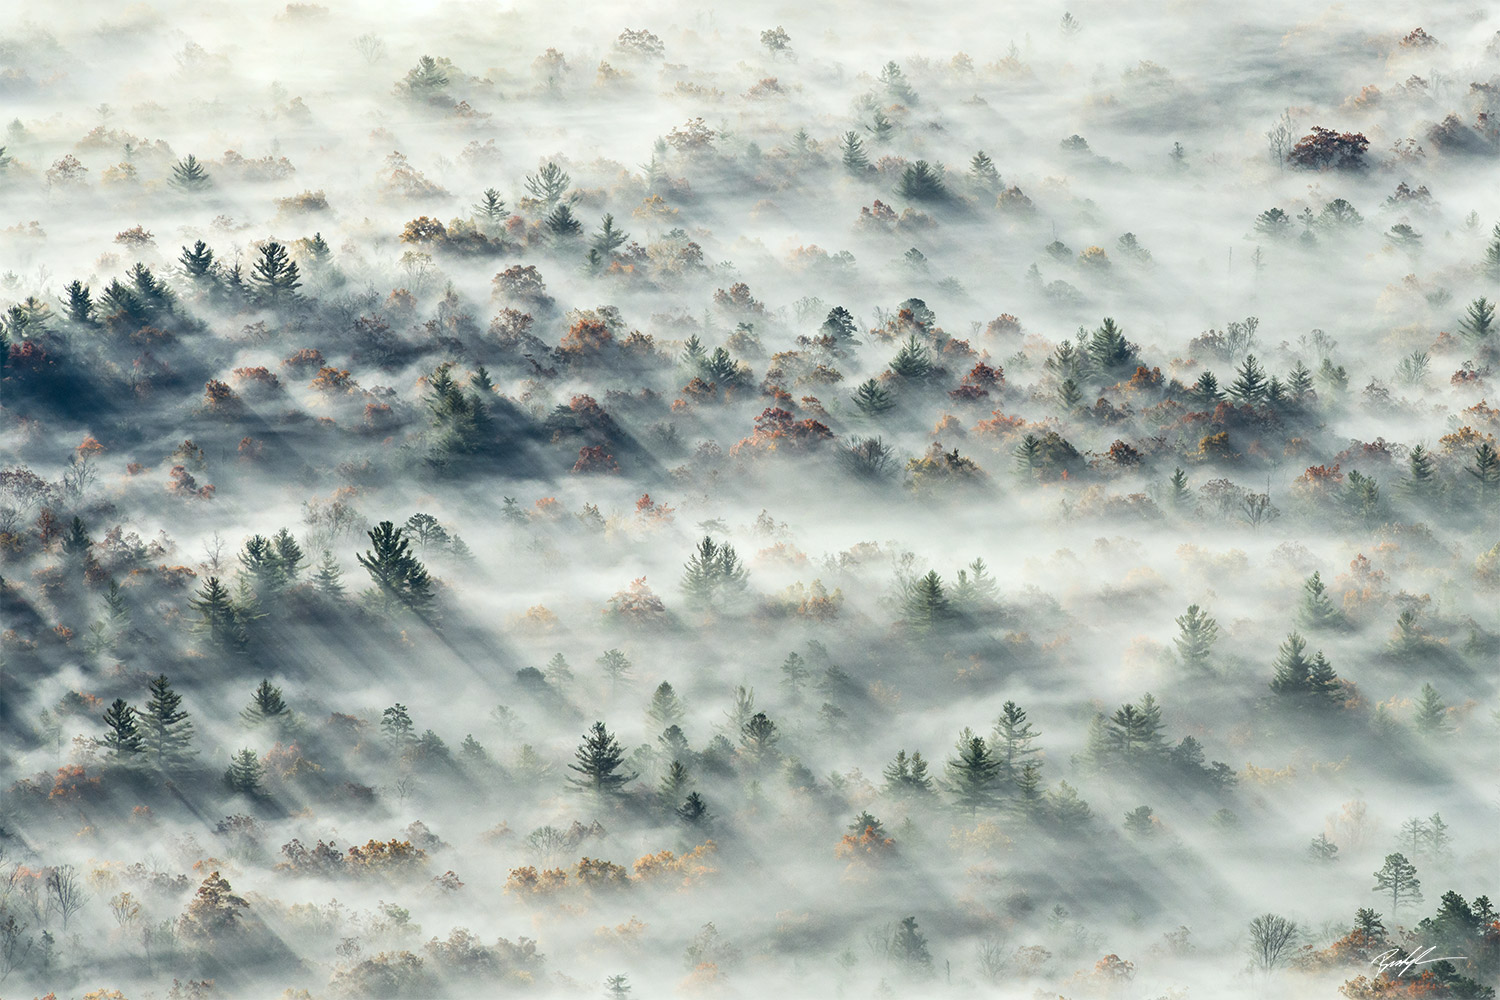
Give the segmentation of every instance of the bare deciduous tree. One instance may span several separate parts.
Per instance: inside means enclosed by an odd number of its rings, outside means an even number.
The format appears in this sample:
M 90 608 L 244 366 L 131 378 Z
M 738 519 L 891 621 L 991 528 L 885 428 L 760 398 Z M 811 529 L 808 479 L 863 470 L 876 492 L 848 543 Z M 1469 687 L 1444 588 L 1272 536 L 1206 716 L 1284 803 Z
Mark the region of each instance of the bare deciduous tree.
M 1267 973 L 1285 963 L 1293 947 L 1299 932 L 1298 925 L 1292 920 L 1270 913 L 1266 913 L 1252 920 L 1250 926 L 1252 963 L 1256 967 Z

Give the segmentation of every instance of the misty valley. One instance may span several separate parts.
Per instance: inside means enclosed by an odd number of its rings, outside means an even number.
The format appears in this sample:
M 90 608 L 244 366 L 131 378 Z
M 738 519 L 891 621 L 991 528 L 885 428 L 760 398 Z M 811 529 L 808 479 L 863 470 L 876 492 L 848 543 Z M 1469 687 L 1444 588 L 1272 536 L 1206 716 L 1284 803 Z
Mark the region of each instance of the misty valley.
M 28 1000 L 163 1000 L 540 997 L 1386 1000 L 1495 997 L 1500 967 L 1500 8 L 1479 4 L 1130 4 L 547 5 L 17 1 L 0 14 L 0 995 Z

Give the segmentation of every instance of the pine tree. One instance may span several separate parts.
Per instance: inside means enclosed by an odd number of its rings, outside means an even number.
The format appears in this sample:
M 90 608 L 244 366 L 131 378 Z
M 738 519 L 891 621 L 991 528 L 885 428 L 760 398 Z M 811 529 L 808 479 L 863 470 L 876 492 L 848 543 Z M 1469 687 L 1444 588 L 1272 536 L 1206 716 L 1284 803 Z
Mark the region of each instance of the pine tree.
M 790 699 L 794 704 L 800 703 L 802 699 L 802 694 L 811 676 L 811 671 L 807 668 L 804 660 L 797 652 L 791 652 L 781 666 L 782 684 L 787 691 Z
M 658 797 L 663 807 L 668 810 L 675 810 L 686 794 L 692 783 L 688 770 L 679 759 L 673 759 L 663 777 L 658 789 Z
M 336 600 L 344 597 L 345 589 L 342 580 L 343 572 L 331 550 L 325 549 L 313 577 L 313 581 L 318 591 L 327 597 Z
M 1211 371 L 1206 370 L 1201 373 L 1190 392 L 1191 397 L 1196 404 L 1206 409 L 1212 409 L 1217 403 L 1223 399 L 1223 394 L 1219 387 L 1216 377 Z
M 1106 317 L 1099 328 L 1089 335 L 1086 352 L 1093 371 L 1103 379 L 1120 373 L 1133 366 L 1135 358 L 1135 351 L 1126 339 L 1124 334 L 1112 318 Z
M 300 571 L 304 556 L 303 550 L 287 529 L 283 526 L 272 539 L 272 545 L 278 564 L 279 573 L 283 584 L 294 583 Z
M 931 571 L 912 584 L 903 602 L 903 619 L 907 627 L 918 634 L 923 633 L 950 620 L 954 614 L 937 571 Z
M 1337 860 L 1338 846 L 1328 839 L 1325 834 L 1320 834 L 1311 841 L 1307 850 L 1308 856 L 1312 859 L 1322 863 L 1331 863 Z
M 1321 580 L 1320 573 L 1316 571 L 1304 583 L 1304 593 L 1298 612 L 1299 623 L 1309 629 L 1329 629 L 1341 627 L 1345 620 L 1343 613 L 1335 606 L 1328 595 L 1326 586 Z
M 999 775 L 1002 782 L 1014 782 L 1031 757 L 1039 753 L 1041 749 L 1031 745 L 1041 735 L 1028 720 L 1026 712 L 1013 701 L 1007 701 L 1002 707 L 1002 711 L 995 724 L 993 737 L 988 743 L 995 757 L 1001 764 Z
M 232 755 L 230 765 L 223 778 L 231 791 L 251 796 L 260 795 L 264 773 L 264 767 L 254 749 L 244 748 Z
M 992 754 L 984 739 L 965 728 L 956 745 L 956 756 L 947 762 L 949 783 L 957 805 L 973 815 L 981 808 L 990 808 L 996 803 L 1001 764 Z
M 65 554 L 74 559 L 81 560 L 86 556 L 94 543 L 80 517 L 74 516 L 62 539 L 62 547 Z
M 1076 832 L 1091 818 L 1091 809 L 1079 796 L 1076 789 L 1064 781 L 1060 781 L 1056 789 L 1049 790 L 1045 797 L 1046 814 L 1050 821 L 1065 831 Z
M 65 289 L 68 297 L 64 303 L 69 320 L 80 325 L 93 326 L 95 306 L 88 286 L 75 279 Z
M 314 236 L 303 241 L 310 260 L 310 265 L 314 274 L 324 273 L 331 261 L 333 253 L 331 248 L 319 231 L 315 231 Z
M 192 192 L 200 191 L 212 186 L 212 181 L 209 174 L 194 155 L 190 154 L 173 166 L 173 175 L 170 182 L 173 186 L 181 190 Z
M 1424 683 L 1413 722 L 1417 731 L 1425 737 L 1435 739 L 1452 735 L 1452 726 L 1448 717 L 1447 707 L 1436 689 L 1429 683 Z
M 982 558 L 977 558 L 965 568 L 959 570 L 953 592 L 951 602 L 956 610 L 966 614 L 978 614 L 993 610 L 1000 590 Z
M 197 240 L 192 248 L 184 246 L 179 261 L 188 277 L 195 282 L 202 283 L 212 279 L 215 272 L 215 254 L 203 240 Z
M 1291 401 L 1295 404 L 1301 405 L 1310 399 L 1314 395 L 1313 380 L 1313 374 L 1300 359 L 1294 367 L 1288 377 L 1287 388 Z
M 559 204 L 543 219 L 543 223 L 554 239 L 563 240 L 574 238 L 582 233 L 582 225 L 572 212 L 571 208 L 566 204 Z
M 612 214 L 606 214 L 602 221 L 601 227 L 593 236 L 591 246 L 600 254 L 601 258 L 608 260 L 629 240 L 629 234 L 622 231 L 615 226 Z
M 1271 690 L 1280 695 L 1304 695 L 1311 691 L 1311 664 L 1305 656 L 1306 642 L 1297 632 L 1291 632 L 1281 646 L 1275 664 L 1276 675 L 1270 684 Z
M 699 792 L 695 791 L 690 793 L 676 811 L 678 818 L 687 825 L 693 827 L 704 827 L 710 822 L 711 818 L 705 801 Z
M 1238 402 L 1252 405 L 1265 401 L 1268 389 L 1266 374 L 1253 355 L 1247 355 L 1237 371 L 1237 378 L 1229 385 L 1228 394 Z
M 195 597 L 189 599 L 189 605 L 199 616 L 199 621 L 194 625 L 194 630 L 209 637 L 223 652 L 242 652 L 249 641 L 240 611 L 234 604 L 227 589 L 222 585 L 217 577 L 209 576 Z
M 482 194 L 481 201 L 473 206 L 471 210 L 474 216 L 483 219 L 489 226 L 491 233 L 495 231 L 499 224 L 505 220 L 510 214 L 497 190 L 493 188 L 488 188 Z
M 838 346 L 854 345 L 858 343 L 855 337 L 857 325 L 852 314 L 842 306 L 835 306 L 829 311 L 819 329 L 819 333 L 833 339 Z
M 1438 486 L 1436 479 L 1437 473 L 1435 463 L 1425 446 L 1419 443 L 1413 447 L 1408 459 L 1408 477 L 1401 482 L 1401 493 L 1414 500 L 1421 501 L 1433 496 Z
M 571 177 L 553 162 L 548 161 L 536 174 L 526 176 L 526 187 L 533 197 L 542 202 L 549 210 L 558 204 L 571 185 Z
M 260 247 L 260 259 L 254 264 L 252 279 L 261 302 L 274 307 L 292 304 L 299 299 L 296 289 L 301 285 L 298 265 L 291 260 L 284 245 L 273 240 Z
M 1321 650 L 1315 653 L 1311 662 L 1308 680 L 1309 692 L 1313 697 L 1315 703 L 1333 704 L 1339 700 L 1340 683 L 1335 672 Z
M 1206 671 L 1210 668 L 1211 649 L 1219 634 L 1218 622 L 1195 604 L 1189 606 L 1185 614 L 1175 619 L 1181 633 L 1174 641 L 1183 665 L 1193 670 Z
M 943 177 L 943 169 L 941 165 L 933 166 L 923 159 L 919 159 L 906 167 L 897 186 L 897 193 L 905 198 L 918 201 L 945 201 L 949 196 Z
M 901 920 L 896 929 L 890 945 L 890 953 L 893 959 L 907 968 L 910 972 L 925 975 L 931 972 L 932 960 L 926 939 L 919 930 L 916 917 L 908 916 Z
M 101 741 L 101 745 L 110 751 L 111 761 L 118 763 L 130 762 L 147 749 L 139 729 L 136 710 L 117 697 L 102 717 L 109 730 Z
M 1156 834 L 1156 824 L 1152 809 L 1148 806 L 1142 805 L 1127 813 L 1124 823 L 1124 827 L 1128 833 L 1138 837 L 1147 837 Z
M 1077 763 L 1085 770 L 1097 773 L 1107 770 L 1115 763 L 1109 716 L 1097 711 L 1090 721 L 1083 750 L 1076 756 Z
M 891 393 L 875 379 L 871 378 L 858 386 L 852 396 L 853 401 L 862 413 L 870 417 L 877 416 L 890 410 L 895 407 L 896 401 Z
M 993 192 L 1000 189 L 1002 182 L 1000 176 L 992 160 L 982 150 L 977 152 L 971 160 L 970 167 L 970 177 L 975 186 L 981 189 Z
M 431 622 L 435 614 L 435 599 L 430 578 L 423 564 L 412 555 L 402 529 L 396 528 L 392 521 L 384 521 L 367 533 L 373 548 L 356 558 L 369 573 L 376 587 L 367 592 L 377 605 L 388 611 L 393 604 L 401 606 L 425 621 Z
M 748 586 L 748 575 L 731 544 L 717 543 L 709 536 L 705 536 L 686 565 L 683 581 L 683 588 L 691 607 L 701 610 L 722 606 L 745 591 Z
M 1476 479 L 1479 486 L 1481 500 L 1487 502 L 1500 494 L 1500 453 L 1488 442 L 1483 442 L 1477 447 L 1474 465 L 1465 470 Z
M 931 353 L 926 346 L 918 342 L 916 335 L 912 334 L 902 346 L 889 365 L 890 370 L 899 377 L 909 380 L 921 380 L 933 374 L 936 367 L 931 359 Z
M 595 723 L 585 735 L 576 752 L 577 764 L 570 764 L 569 768 L 582 776 L 568 779 L 575 788 L 603 795 L 619 795 L 626 784 L 638 776 L 619 772 L 624 759 L 624 753 L 618 742 L 601 721 Z
M 1486 342 L 1495 327 L 1495 305 L 1482 296 L 1469 304 L 1465 318 L 1459 321 L 1460 330 L 1467 338 L 1479 343 Z
M 383 711 L 381 724 L 382 736 L 390 748 L 398 754 L 404 753 L 416 740 L 414 723 L 405 705 L 396 703 Z
M 762 764 L 777 757 L 776 745 L 779 741 L 777 727 L 765 712 L 757 712 L 741 727 L 740 736 L 741 746 L 752 763 Z
M 1492 281 L 1500 282 L 1500 223 L 1497 223 L 1493 229 L 1491 242 L 1486 246 L 1483 260 L 1481 264 L 1481 269 Z
M 166 675 L 162 674 L 150 681 L 151 697 L 142 716 L 144 725 L 142 734 L 143 744 L 155 766 L 159 769 L 183 763 L 197 755 L 191 746 L 194 728 L 188 714 L 180 709 L 182 696 L 173 691 Z
M 1402 854 L 1398 852 L 1386 856 L 1383 867 L 1374 874 L 1377 882 L 1372 891 L 1391 893 L 1393 911 L 1399 910 L 1403 903 L 1417 903 L 1423 900 L 1415 866 Z
M 610 681 L 612 697 L 617 696 L 620 685 L 632 681 L 631 673 L 632 665 L 625 653 L 618 649 L 610 649 L 600 656 L 596 661 Z
M 685 718 L 685 711 L 671 684 L 664 680 L 655 691 L 647 709 L 647 717 L 654 730 L 661 731 L 675 725 L 679 725 Z
M 247 726 L 257 726 L 265 722 L 289 718 L 290 712 L 282 698 L 281 689 L 272 685 L 268 679 L 263 679 L 254 692 L 248 707 L 241 712 L 241 718 Z

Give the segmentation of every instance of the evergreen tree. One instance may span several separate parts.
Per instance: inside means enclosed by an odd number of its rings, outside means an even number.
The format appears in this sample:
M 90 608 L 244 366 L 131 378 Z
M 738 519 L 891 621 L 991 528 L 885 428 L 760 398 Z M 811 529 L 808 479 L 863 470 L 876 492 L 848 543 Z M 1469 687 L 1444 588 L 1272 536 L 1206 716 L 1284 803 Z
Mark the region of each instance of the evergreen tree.
M 620 685 L 631 680 L 631 674 L 632 664 L 628 657 L 619 649 L 610 649 L 600 656 L 597 661 L 604 673 L 610 680 L 612 697 L 617 696 Z
M 184 271 L 191 280 L 200 283 L 210 281 L 215 274 L 215 254 L 203 240 L 197 240 L 192 248 L 184 246 L 179 261 Z
M 1142 805 L 1127 813 L 1124 823 L 1124 828 L 1131 834 L 1138 837 L 1153 836 L 1156 832 L 1156 824 L 1152 809 L 1148 806 Z
M 1271 689 L 1279 695 L 1305 695 L 1311 691 L 1311 664 L 1305 655 L 1306 642 L 1297 632 L 1291 632 L 1281 646 L 1275 664 L 1275 676 L 1270 685 Z
M 1174 640 L 1180 659 L 1184 666 L 1196 671 L 1206 671 L 1210 669 L 1212 647 L 1219 634 L 1218 622 L 1194 604 L 1189 606 L 1185 614 L 1175 619 L 1181 634 Z
M 1309 674 L 1309 693 L 1313 696 L 1315 703 L 1332 704 L 1339 700 L 1340 685 L 1337 675 L 1321 650 L 1318 650 L 1312 659 Z
M 373 546 L 371 550 L 357 557 L 359 562 L 369 573 L 376 587 L 366 593 L 387 612 L 393 604 L 399 605 L 425 621 L 432 621 L 435 611 L 435 599 L 430 578 L 423 564 L 412 555 L 402 529 L 396 528 L 392 521 L 384 521 L 367 533 Z
M 1429 683 L 1424 683 L 1414 719 L 1414 725 L 1419 733 L 1428 738 L 1439 738 L 1451 735 L 1452 727 L 1448 717 L 1447 707 L 1436 689 Z
M 1135 360 L 1135 351 L 1113 319 L 1106 317 L 1100 326 L 1089 337 L 1086 348 L 1088 359 L 1094 372 L 1102 379 L 1113 377 L 1133 367 Z
M 857 325 L 851 313 L 842 306 L 835 306 L 828 313 L 819 329 L 819 333 L 833 339 L 838 346 L 847 346 L 857 344 L 855 336 Z
M 685 717 L 685 711 L 671 684 L 664 680 L 654 692 L 647 710 L 647 718 L 656 732 L 681 723 Z
M 910 586 L 903 603 L 903 619 L 909 629 L 920 634 L 925 632 L 950 620 L 954 614 L 937 571 L 930 572 L 916 581 Z
M 958 571 L 951 602 L 956 610 L 969 614 L 978 614 L 995 609 L 999 589 L 982 558 L 977 558 L 966 567 Z
M 926 346 L 918 342 L 916 335 L 912 334 L 899 350 L 897 355 L 891 361 L 889 367 L 894 374 L 901 378 L 914 381 L 926 378 L 934 373 L 936 367 L 931 359 L 931 353 Z
M 1401 490 L 1404 495 L 1419 502 L 1424 501 L 1433 496 L 1438 488 L 1436 466 L 1430 454 L 1421 443 L 1413 447 L 1408 459 L 1408 477 L 1401 482 Z
M 1266 374 L 1253 355 L 1247 355 L 1237 371 L 1237 376 L 1228 389 L 1229 395 L 1240 403 L 1253 405 L 1265 401 L 1268 389 Z
M 721 606 L 744 592 L 748 586 L 748 575 L 731 544 L 717 543 L 709 536 L 705 536 L 686 565 L 683 585 L 690 607 L 702 610 Z
M 1185 510 L 1192 504 L 1192 494 L 1187 477 L 1183 469 L 1177 466 L 1168 481 L 1165 497 L 1166 504 L 1176 510 Z
M 748 758 L 755 764 L 762 764 L 777 757 L 776 743 L 780 740 L 776 725 L 769 718 L 765 712 L 756 712 L 740 729 L 740 743 Z
M 1460 329 L 1467 338 L 1479 343 L 1485 343 L 1495 327 L 1495 305 L 1485 297 L 1480 297 L 1469 304 L 1465 318 L 1459 321 Z
M 1078 384 L 1072 377 L 1064 379 L 1059 383 L 1057 397 L 1060 404 L 1064 409 L 1071 412 L 1077 409 L 1083 401 L 1082 391 Z
M 799 703 L 802 699 L 802 694 L 811 677 L 811 672 L 807 667 L 802 657 L 797 652 L 791 652 L 781 666 L 782 684 L 787 691 L 790 699 L 794 704 Z
M 864 176 L 871 170 L 868 157 L 864 150 L 862 141 L 856 132 L 848 131 L 841 136 L 839 145 L 842 163 L 848 172 L 856 176 Z
M 1500 223 L 1497 223 L 1492 231 L 1492 239 L 1486 247 L 1481 266 L 1482 272 L 1494 282 L 1500 282 Z
M 193 736 L 193 725 L 187 713 L 181 709 L 182 696 L 173 691 L 168 678 L 163 673 L 149 682 L 151 696 L 142 717 L 144 723 L 142 737 L 144 746 L 157 769 L 184 763 L 197 754 L 191 747 Z
M 1417 903 L 1423 900 L 1415 866 L 1402 854 L 1398 852 L 1386 856 L 1384 864 L 1374 875 L 1377 881 L 1372 891 L 1391 893 L 1393 911 L 1399 910 L 1404 903 Z
M 295 582 L 304 560 L 303 550 L 287 529 L 283 526 L 272 539 L 272 545 L 278 564 L 279 573 L 283 584 Z
M 1316 571 L 1304 583 L 1303 596 L 1298 612 L 1299 623 L 1309 629 L 1329 629 L 1341 627 L 1345 621 L 1344 615 L 1333 603 L 1327 592 L 1326 586 L 1321 580 L 1320 573 Z
M 1313 373 L 1299 359 L 1289 375 L 1287 383 L 1287 389 L 1292 403 L 1300 405 L 1306 402 L 1314 395 L 1313 380 Z
M 965 728 L 956 745 L 956 756 L 947 762 L 949 783 L 957 805 L 973 815 L 982 808 L 995 806 L 1002 763 L 994 757 L 984 739 Z
M 130 762 L 146 751 L 145 742 L 139 730 L 136 710 L 117 697 L 102 717 L 108 729 L 100 744 L 109 751 L 111 760 L 116 763 Z
M 554 239 L 563 240 L 574 238 L 582 233 L 582 225 L 572 212 L 570 207 L 566 204 L 559 204 L 542 220 L 545 226 Z
M 325 549 L 313 577 L 314 584 L 320 593 L 331 599 L 341 599 L 346 592 L 342 579 L 343 572 L 331 550 Z
M 301 284 L 298 265 L 291 260 L 284 245 L 273 240 L 260 247 L 260 259 L 254 264 L 252 279 L 261 302 L 272 307 L 288 305 L 297 301 L 299 297 L 296 290 Z
M 919 796 L 929 794 L 933 791 L 933 781 L 928 772 L 928 763 L 918 751 L 908 757 L 904 749 L 899 751 L 893 761 L 884 770 L 887 790 L 899 796 Z
M 1196 404 L 1206 409 L 1212 409 L 1217 403 L 1223 399 L 1223 394 L 1219 387 L 1216 377 L 1211 371 L 1206 370 L 1201 373 L 1190 392 L 1191 397 Z
M 1041 734 L 1034 729 L 1027 717 L 1027 713 L 1013 701 L 1007 701 L 1002 707 L 1002 711 L 995 724 L 993 737 L 988 743 L 995 757 L 1001 764 L 999 775 L 1003 782 L 1015 782 L 1031 758 L 1040 752 L 1040 748 L 1031 745 Z
M 949 195 L 943 179 L 943 169 L 941 165 L 933 166 L 923 159 L 919 159 L 905 168 L 897 187 L 897 193 L 905 198 L 917 201 L 942 201 L 947 199 Z
M 695 791 L 690 793 L 676 811 L 677 815 L 682 822 L 691 827 L 702 827 L 707 825 L 711 818 L 705 801 L 699 793 Z
M 685 796 L 691 784 L 691 780 L 687 769 L 680 760 L 674 759 L 669 766 L 659 786 L 658 796 L 664 808 L 673 811 Z
M 62 540 L 62 547 L 65 554 L 76 560 L 80 560 L 86 557 L 94 542 L 81 519 L 75 515 L 72 519 L 68 529 L 64 532 Z
M 1035 478 L 1043 466 L 1044 458 L 1040 439 L 1033 434 L 1028 434 L 1018 444 L 1013 453 L 1016 472 L 1020 475 L 1027 478 Z
M 1109 717 L 1097 711 L 1090 721 L 1084 748 L 1077 757 L 1078 763 L 1085 769 L 1096 773 L 1107 770 L 1114 762 L 1114 750 Z
M 1310 858 L 1321 863 L 1331 863 L 1337 860 L 1338 846 L 1328 839 L 1325 834 L 1320 834 L 1309 843 L 1307 853 Z
M 438 63 L 433 57 L 425 55 L 420 58 L 418 65 L 408 72 L 404 84 L 410 97 L 421 100 L 437 96 L 449 85 L 449 78 Z
M 896 401 L 892 394 L 875 379 L 871 378 L 857 387 L 852 397 L 853 401 L 862 413 L 870 417 L 877 416 L 895 407 Z
M 571 180 L 568 174 L 554 163 L 549 161 L 535 174 L 526 176 L 526 187 L 533 197 L 544 204 L 549 210 L 558 204 L 571 185 Z
M 239 652 L 244 650 L 248 642 L 248 638 L 240 611 L 235 606 L 227 589 L 222 585 L 217 577 L 209 576 L 194 598 L 189 599 L 189 605 L 199 616 L 199 620 L 194 626 L 194 630 L 209 637 L 213 643 L 225 652 Z
M 80 325 L 93 326 L 95 306 L 88 286 L 75 279 L 65 289 L 68 297 L 64 303 L 69 320 Z
M 247 726 L 256 726 L 268 721 L 289 719 L 289 710 L 282 698 L 281 689 L 272 685 L 268 679 L 263 679 L 254 692 L 248 707 L 241 712 L 241 718 Z
M 1479 486 L 1481 500 L 1487 502 L 1500 494 L 1500 453 L 1488 442 L 1483 442 L 1477 447 L 1474 465 L 1465 470 L 1476 479 Z
M 924 975 L 931 973 L 932 959 L 925 936 L 919 930 L 915 916 L 907 916 L 900 921 L 893 936 L 890 947 L 890 954 L 895 960 L 913 973 Z
M 482 219 L 487 223 L 490 231 L 494 232 L 497 228 L 510 214 L 497 190 L 493 188 L 487 188 L 482 194 L 481 201 L 473 206 L 471 210 L 474 217 Z
M 567 779 L 575 788 L 603 795 L 619 795 L 623 790 L 623 786 L 638 776 L 633 773 L 627 774 L 619 772 L 625 756 L 618 742 L 607 730 L 601 720 L 595 723 L 585 735 L 576 752 L 577 763 L 568 766 L 582 777 Z
M 321 235 L 320 231 L 316 231 L 312 238 L 302 241 L 310 258 L 310 265 L 314 274 L 319 274 L 325 271 L 332 259 L 332 249 Z
M 1051 821 L 1064 831 L 1078 832 L 1091 817 L 1091 809 L 1079 796 L 1075 788 L 1064 781 L 1060 781 L 1056 789 L 1048 791 L 1045 797 L 1046 814 Z
M 406 707 L 399 702 L 383 710 L 381 725 L 383 738 L 394 752 L 403 753 L 416 741 L 415 729 L 413 721 Z
M 629 234 L 622 231 L 614 225 L 614 220 L 612 214 L 606 214 L 602 221 L 601 227 L 593 236 L 591 245 L 603 259 L 608 260 L 623 246 L 629 241 Z
M 194 155 L 190 154 L 173 166 L 173 175 L 169 183 L 181 190 L 192 192 L 200 191 L 212 186 L 210 175 Z
M 977 188 L 993 192 L 999 190 L 1002 182 L 999 174 L 992 160 L 982 150 L 977 152 L 971 160 L 969 173 L 972 181 Z
M 224 776 L 225 781 L 232 792 L 253 796 L 260 795 L 264 774 L 264 767 L 254 749 L 244 748 L 231 756 L 231 763 Z

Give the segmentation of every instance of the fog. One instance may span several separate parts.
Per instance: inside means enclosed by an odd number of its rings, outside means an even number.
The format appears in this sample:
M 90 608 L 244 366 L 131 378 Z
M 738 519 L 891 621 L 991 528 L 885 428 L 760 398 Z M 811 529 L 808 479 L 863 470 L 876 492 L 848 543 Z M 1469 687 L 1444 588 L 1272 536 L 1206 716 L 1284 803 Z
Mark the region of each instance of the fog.
M 1492 405 L 1500 356 L 1500 13 L 1476 5 L 1141 4 L 606 6 L 19 3 L 0 14 L 0 995 L 31 998 L 660 997 L 1492 997 L 1500 975 L 1500 701 L 1500 402 Z

